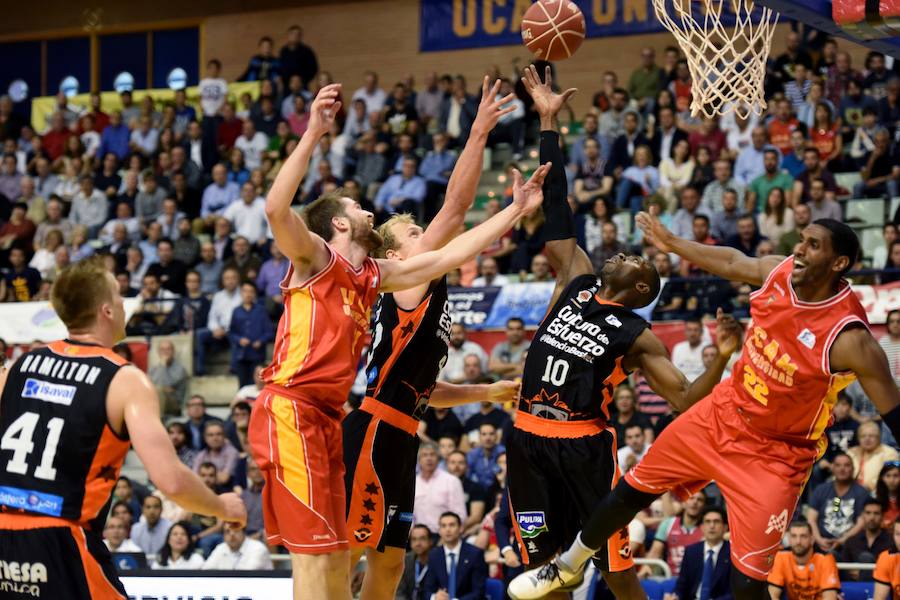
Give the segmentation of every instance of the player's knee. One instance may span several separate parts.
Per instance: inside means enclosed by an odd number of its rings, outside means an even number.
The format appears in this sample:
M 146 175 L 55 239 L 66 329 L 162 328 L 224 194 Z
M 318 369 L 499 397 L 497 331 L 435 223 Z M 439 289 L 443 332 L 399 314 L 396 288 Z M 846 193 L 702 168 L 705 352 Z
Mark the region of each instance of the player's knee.
M 622 507 L 632 510 L 636 513 L 644 509 L 661 495 L 642 492 L 633 487 L 623 478 L 616 486 L 611 495 L 614 500 Z
M 733 596 L 734 600 L 768 600 L 767 581 L 753 578 L 732 567 L 730 578 Z

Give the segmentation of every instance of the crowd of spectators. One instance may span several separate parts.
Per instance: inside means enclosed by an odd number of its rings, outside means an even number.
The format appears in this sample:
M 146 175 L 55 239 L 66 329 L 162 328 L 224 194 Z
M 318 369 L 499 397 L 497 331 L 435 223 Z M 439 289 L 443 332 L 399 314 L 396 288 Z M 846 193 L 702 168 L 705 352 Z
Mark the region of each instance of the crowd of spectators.
M 261 515 L 261 474 L 247 453 L 246 428 L 283 300 L 279 286 L 289 263 L 273 243 L 264 210 L 264 195 L 308 124 L 307 108 L 318 89 L 333 80 L 293 26 L 277 56 L 272 38 L 263 38 L 240 80 L 258 82 L 260 94 L 231 99 L 217 59 L 208 62 L 196 105 L 180 90 L 169 103 L 121 92 L 121 109 L 106 111 L 98 93 L 82 108 L 60 94 L 46 131 L 36 132 L 13 111 L 10 98 L 0 98 L 0 299 L 13 302 L 47 299 L 52 281 L 64 266 L 96 253 L 104 254 L 124 296 L 140 301 L 127 329 L 132 335 L 190 334 L 194 340 L 190 366 L 178 358 L 173 342 L 161 340 L 150 376 L 159 391 L 170 437 L 181 459 L 214 490 L 238 489 L 249 507 L 248 527 L 240 530 L 186 511 L 134 481 L 119 479 L 104 536 L 112 552 L 148 554 L 154 568 L 271 568 Z M 652 318 L 685 320 L 685 340 L 673 348 L 674 363 L 693 380 L 716 355 L 701 319 L 722 306 L 742 317 L 748 314 L 750 288 L 708 277 L 695 266 L 654 250 L 632 225 L 636 210 L 655 213 L 678 235 L 707 244 L 725 244 L 753 256 L 790 253 L 803 227 L 819 217 L 843 218 L 843 198 L 897 197 L 900 168 L 900 77 L 873 51 L 860 71 L 831 39 L 812 44 L 792 31 L 785 53 L 770 60 L 766 85 L 769 109 L 760 116 L 707 119 L 690 116 L 690 73 L 677 48 L 666 48 L 661 67 L 652 48 L 641 51 L 640 65 L 621 86 L 615 72 L 602 73 L 588 113 L 561 131 L 579 242 L 598 269 L 613 253 L 638 252 L 651 259 L 665 282 Z M 421 422 L 415 517 L 400 598 L 428 598 L 439 590 L 478 594 L 488 577 L 509 578 L 522 569 L 505 495 L 505 443 L 515 417 L 515 407 L 483 404 L 428 410 Z M 459 150 L 465 144 L 478 102 L 463 76 L 427 73 L 419 87 L 410 75 L 386 89 L 372 70 L 361 87 L 346 94 L 338 124 L 321 142 L 295 199 L 298 206 L 338 187 L 383 218 L 406 211 L 425 223 L 437 213 Z M 782 590 L 817 550 L 823 561 L 875 562 L 881 549 L 893 547 L 893 525 L 900 513 L 900 465 L 894 440 L 883 434 L 875 410 L 858 386 L 851 386 L 835 403 L 835 423 L 826 431 L 832 448 L 818 463 L 786 541 L 792 561 L 779 555 L 771 583 Z M 678 578 L 677 596 L 701 597 L 698 585 L 727 586 L 727 526 L 721 496 L 714 484 L 682 503 L 665 495 L 630 525 L 633 553 L 664 559 Z M 515 281 L 554 281 L 542 249 L 541 216 L 525 218 L 470 265 L 448 276 L 455 286 L 502 286 Z M 523 320 L 508 321 L 504 341 L 487 350 L 468 338 L 465 325 L 454 322 L 442 382 L 477 383 L 521 377 L 529 342 Z M 609 406 L 624 469 L 637 463 L 673 416 L 637 372 Z M 509 184 L 511 169 L 527 159 L 537 122 L 515 72 L 489 71 L 519 97 L 488 140 L 491 147 L 509 144 L 512 160 L 498 180 Z M 240 385 L 224 421 L 208 415 L 202 396 L 187 396 L 189 374 L 205 374 L 211 353 L 227 351 Z M 894 222 L 884 225 L 884 243 L 860 265 L 900 269 L 900 242 Z M 900 383 L 900 310 L 890 314 L 883 344 Z M 509 200 L 510 189 L 487 198 L 479 214 L 489 218 Z M 852 190 L 839 187 L 835 173 L 859 172 Z M 880 282 L 900 279 L 886 270 Z M 869 572 L 841 574 L 862 580 Z

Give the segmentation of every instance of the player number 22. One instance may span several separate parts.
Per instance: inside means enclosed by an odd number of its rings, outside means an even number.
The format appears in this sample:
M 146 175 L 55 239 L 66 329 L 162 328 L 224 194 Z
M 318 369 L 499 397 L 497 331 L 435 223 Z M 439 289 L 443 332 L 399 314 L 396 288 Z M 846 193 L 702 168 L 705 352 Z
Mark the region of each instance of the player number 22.
M 27 457 L 34 449 L 33 437 L 40 417 L 36 412 L 25 412 L 8 427 L 0 441 L 0 450 L 13 450 L 13 455 L 5 467 L 8 472 L 23 475 L 27 473 L 28 468 Z M 54 461 L 64 422 L 62 418 L 55 417 L 50 419 L 47 425 L 48 432 L 40 464 L 35 468 L 34 476 L 41 479 L 53 481 L 56 476 L 56 469 L 52 466 Z
M 768 387 L 759 377 L 756 373 L 749 365 L 744 365 L 744 378 L 743 383 L 746 390 L 752 397 L 766 407 L 768 403 L 768 395 L 769 391 Z
M 569 369 L 569 363 L 563 359 L 555 359 L 551 356 L 547 356 L 547 364 L 543 375 L 541 381 L 545 382 L 549 382 L 557 386 L 563 385 L 566 379 Z

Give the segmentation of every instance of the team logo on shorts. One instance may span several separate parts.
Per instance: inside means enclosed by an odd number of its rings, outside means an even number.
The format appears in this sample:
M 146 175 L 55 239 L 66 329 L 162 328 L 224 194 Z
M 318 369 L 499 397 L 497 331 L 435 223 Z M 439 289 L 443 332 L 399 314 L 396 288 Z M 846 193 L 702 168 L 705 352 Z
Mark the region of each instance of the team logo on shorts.
M 354 536 L 358 542 L 363 542 L 370 538 L 372 534 L 371 530 L 365 527 L 360 528 L 354 531 Z
M 533 511 L 529 512 L 524 512 L 516 513 L 516 517 L 522 538 L 527 539 L 535 538 L 540 534 L 548 531 L 545 518 L 545 513 L 542 511 Z
M 788 520 L 788 514 L 786 508 L 778 515 L 770 515 L 767 529 L 765 530 L 765 534 L 769 534 L 775 531 L 781 534 L 785 532 Z

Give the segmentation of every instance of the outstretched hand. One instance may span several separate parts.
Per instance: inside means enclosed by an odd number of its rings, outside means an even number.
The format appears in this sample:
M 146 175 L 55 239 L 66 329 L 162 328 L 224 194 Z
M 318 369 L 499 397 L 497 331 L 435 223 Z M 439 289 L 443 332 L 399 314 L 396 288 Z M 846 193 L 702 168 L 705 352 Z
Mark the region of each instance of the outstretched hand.
M 340 100 L 341 88 L 341 83 L 333 83 L 325 86 L 319 90 L 314 100 L 310 109 L 310 117 L 307 129 L 314 135 L 322 136 L 329 131 L 336 118 L 342 104 Z
M 663 252 L 672 252 L 671 241 L 675 238 L 674 234 L 665 227 L 657 217 L 645 212 L 639 212 L 635 219 L 637 226 L 643 231 L 645 238 L 649 241 L 659 250 Z
M 721 355 L 727 357 L 734 353 L 740 345 L 742 339 L 743 329 L 739 322 L 731 315 L 725 313 L 720 307 L 717 311 L 717 319 L 716 330 L 717 346 Z
M 552 164 L 548 162 L 537 168 L 527 182 L 524 182 L 521 172 L 517 169 L 513 169 L 513 203 L 523 209 L 526 215 L 531 213 L 541 206 L 543 199 L 543 193 L 542 186 Z
M 545 70 L 545 74 L 543 84 L 540 79 L 535 65 L 530 65 L 524 69 L 522 81 L 533 100 L 535 109 L 542 117 L 555 117 L 569 99 L 577 92 L 577 88 L 570 88 L 559 94 L 555 93 L 552 89 L 552 80 L 551 69 L 548 65 Z
M 499 99 L 498 95 L 501 85 L 501 80 L 496 80 L 493 85 L 489 85 L 489 76 L 483 78 L 481 99 L 475 119 L 472 126 L 472 131 L 487 134 L 495 128 L 501 116 L 505 115 L 514 111 L 516 107 L 512 102 L 517 98 L 513 92 Z

